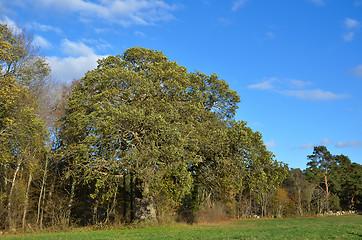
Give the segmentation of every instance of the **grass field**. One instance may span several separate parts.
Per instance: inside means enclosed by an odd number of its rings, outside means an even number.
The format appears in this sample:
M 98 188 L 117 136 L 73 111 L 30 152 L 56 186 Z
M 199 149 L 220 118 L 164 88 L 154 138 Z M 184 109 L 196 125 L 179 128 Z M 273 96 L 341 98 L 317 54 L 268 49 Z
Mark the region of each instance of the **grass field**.
M 169 240 L 180 239 L 362 239 L 362 216 L 358 215 L 347 215 L 349 216 L 326 217 L 287 219 L 266 219 L 230 221 L 204 225 L 183 226 L 171 227 L 154 227 L 150 228 L 98 231 L 76 231 L 60 233 L 36 234 L 3 236 L 5 240 L 12 239 L 53 239 L 60 240 L 72 239 L 76 240 L 111 239 L 165 239 Z

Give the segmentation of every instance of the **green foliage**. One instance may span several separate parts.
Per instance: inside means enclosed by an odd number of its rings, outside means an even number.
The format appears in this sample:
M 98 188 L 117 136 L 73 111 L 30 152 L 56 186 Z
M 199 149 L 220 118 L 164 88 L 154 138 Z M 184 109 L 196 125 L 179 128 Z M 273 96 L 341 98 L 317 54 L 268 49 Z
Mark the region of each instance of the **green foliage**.
M 316 183 L 325 181 L 324 180 L 324 176 L 329 174 L 329 173 L 336 165 L 335 159 L 325 146 L 315 146 L 314 150 L 312 155 L 308 155 L 308 159 L 310 160 L 307 164 L 308 168 L 306 169 L 306 173 L 308 177 Z
M 291 212 L 299 215 L 312 214 L 317 211 L 321 213 L 329 207 L 333 209 L 361 209 L 361 187 L 362 169 L 360 164 L 352 163 L 346 155 L 332 156 L 324 146 L 316 147 L 309 159 L 308 167 L 304 173 L 299 170 L 288 171 L 287 165 L 277 160 L 272 152 L 268 151 L 262 139 L 261 133 L 253 131 L 245 121 L 235 121 L 234 117 L 241 97 L 215 74 L 208 75 L 200 72 L 188 72 L 186 68 L 170 60 L 161 52 L 138 47 L 126 50 L 123 54 L 99 60 L 97 68 L 85 73 L 84 77 L 68 86 L 52 86 L 48 85 L 50 68 L 33 44 L 31 34 L 0 24 L 0 176 L 0 228 L 26 227 L 26 222 L 31 221 L 38 226 L 68 226 L 73 223 L 82 224 L 100 224 L 112 222 L 128 222 L 139 219 L 155 218 L 159 220 L 176 218 L 192 222 L 206 217 L 200 215 L 235 217 L 285 215 L 287 205 L 298 209 Z M 282 189 L 280 185 L 287 176 Z
M 0 170 L 2 177 L 0 180 L 0 191 L 1 195 L 6 196 L 5 202 L 7 213 L 6 219 L 1 219 L 3 223 L 11 228 L 16 227 L 16 223 L 22 218 L 22 225 L 25 226 L 32 181 L 36 175 L 36 170 L 40 169 L 41 161 L 46 151 L 45 143 L 46 135 L 43 119 L 40 118 L 40 97 L 44 89 L 50 70 L 44 59 L 37 55 L 37 51 L 33 48 L 31 36 L 24 31 L 20 31 L 11 29 L 5 24 L 0 24 L 0 147 Z M 24 191 L 16 191 L 21 184 L 25 187 Z M 16 199 L 23 199 L 18 205 Z M 22 213 L 19 211 L 23 206 Z M 18 173 L 21 169 L 21 175 Z M 4 211 L 3 207 L 0 212 Z
M 74 153 L 76 157 L 72 159 L 72 165 L 76 164 L 87 177 L 91 179 L 100 175 L 109 176 L 129 174 L 131 170 L 136 177 L 149 185 L 153 194 L 162 193 L 167 195 L 171 194 L 170 199 L 180 199 L 190 188 L 190 175 L 186 170 L 186 160 L 182 159 L 185 151 L 182 147 L 185 143 L 182 120 L 182 111 L 186 111 L 190 107 L 187 103 L 184 96 L 187 82 L 186 71 L 175 63 L 169 62 L 158 53 L 154 52 L 155 58 L 163 60 L 161 62 L 145 64 L 148 54 L 139 60 L 139 65 L 135 62 L 139 50 L 135 49 L 125 53 L 122 61 L 120 56 L 112 57 L 99 61 L 98 68 L 88 73 L 75 88 L 72 96 L 69 100 L 67 113 L 64 123 L 65 127 L 63 141 L 67 146 L 68 156 Z M 97 184 L 96 187 L 103 187 L 103 184 Z
M 263 189 L 275 189 L 285 177 L 285 166 L 274 160 L 274 155 L 265 149 L 260 132 L 254 132 L 243 122 L 236 122 L 232 120 L 239 102 L 239 97 L 224 80 L 220 80 L 216 74 L 209 76 L 200 72 L 188 73 L 186 68 L 168 60 L 161 52 L 140 48 L 131 48 L 122 55 L 112 56 L 99 60 L 97 68 L 88 72 L 72 92 L 63 122 L 62 140 L 65 147 L 68 165 L 67 172 L 73 177 L 82 181 L 91 182 L 96 179 L 95 191 L 92 196 L 105 191 L 99 190 L 114 182 L 119 182 L 121 177 L 131 174 L 139 182 L 135 194 L 153 200 L 160 210 L 168 204 L 168 209 L 176 209 L 190 192 L 194 185 L 198 185 L 203 197 L 194 203 L 200 205 L 217 201 L 232 206 L 235 201 L 236 194 L 244 190 L 248 184 L 251 190 L 264 184 Z
M 337 166 L 333 170 L 331 176 L 333 179 L 333 183 L 332 187 L 333 191 L 337 194 L 341 201 L 341 206 L 344 209 L 356 209 L 361 210 L 362 208 L 361 204 L 362 196 L 362 165 L 356 163 L 352 163 L 350 159 L 346 156 L 342 155 L 336 155 L 335 158 Z
M 341 207 L 345 210 L 349 210 L 360 209 L 361 205 L 357 206 L 355 201 L 360 201 L 361 197 L 361 191 L 362 187 L 361 182 L 362 176 L 361 165 L 356 163 L 351 163 L 351 160 L 347 156 L 339 155 L 334 156 L 330 154 L 326 147 L 320 146 L 314 149 L 313 155 L 307 157 L 312 161 L 308 162 L 308 167 L 305 171 L 307 178 L 317 185 L 323 187 L 324 191 L 327 193 L 331 192 L 333 196 L 329 200 L 333 205 L 335 210 L 339 210 L 341 200 Z

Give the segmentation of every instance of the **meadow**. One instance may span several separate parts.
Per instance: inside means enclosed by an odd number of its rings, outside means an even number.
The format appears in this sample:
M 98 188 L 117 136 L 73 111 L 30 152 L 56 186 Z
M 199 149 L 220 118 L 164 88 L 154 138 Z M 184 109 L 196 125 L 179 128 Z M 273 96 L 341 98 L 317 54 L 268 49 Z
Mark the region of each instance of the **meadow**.
M 2 236 L 7 240 L 14 239 L 51 239 L 74 240 L 117 239 L 166 239 L 170 240 L 183 239 L 362 239 L 362 215 L 349 215 L 347 216 L 318 217 L 285 219 L 268 219 L 236 220 L 226 221 L 210 224 L 200 224 L 189 226 L 155 227 L 148 227 L 137 229 L 104 230 L 90 231 L 83 228 L 67 232 L 51 233 L 36 233 L 26 234 L 6 235 Z

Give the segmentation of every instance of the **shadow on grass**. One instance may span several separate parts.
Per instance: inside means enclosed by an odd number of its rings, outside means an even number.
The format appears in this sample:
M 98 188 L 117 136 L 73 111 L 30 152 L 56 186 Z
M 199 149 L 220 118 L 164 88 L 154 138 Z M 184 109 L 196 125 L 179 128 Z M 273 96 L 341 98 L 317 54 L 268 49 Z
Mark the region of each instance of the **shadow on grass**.
M 355 236 L 360 237 L 361 240 L 362 238 L 362 234 L 361 234 L 354 232 L 348 232 L 348 234 Z

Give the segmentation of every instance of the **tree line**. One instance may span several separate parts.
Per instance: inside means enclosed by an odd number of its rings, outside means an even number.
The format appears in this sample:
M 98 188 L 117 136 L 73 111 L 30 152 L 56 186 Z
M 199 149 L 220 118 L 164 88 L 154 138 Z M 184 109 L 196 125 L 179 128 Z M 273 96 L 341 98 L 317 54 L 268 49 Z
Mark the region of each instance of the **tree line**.
M 98 60 L 98 66 L 85 74 L 83 78 L 68 85 L 55 84 L 50 77 L 51 70 L 46 61 L 33 44 L 31 34 L 10 28 L 5 24 L 0 25 L 0 229 L 66 227 L 70 225 L 106 224 L 116 222 L 124 223 L 143 220 L 168 221 L 172 220 L 191 222 L 219 217 L 248 217 L 256 215 L 264 217 L 294 215 L 305 216 L 332 210 L 361 209 L 361 165 L 352 162 L 345 156 L 332 156 L 324 146 L 315 147 L 306 170 L 291 169 L 284 163 L 277 160 L 264 144 L 261 133 L 252 130 L 245 121 L 236 121 L 234 117 L 240 101 L 238 94 L 229 88 L 228 84 L 215 74 L 207 75 L 200 72 L 188 72 L 186 68 L 168 59 L 162 52 L 137 47 L 126 50 L 123 54 Z

